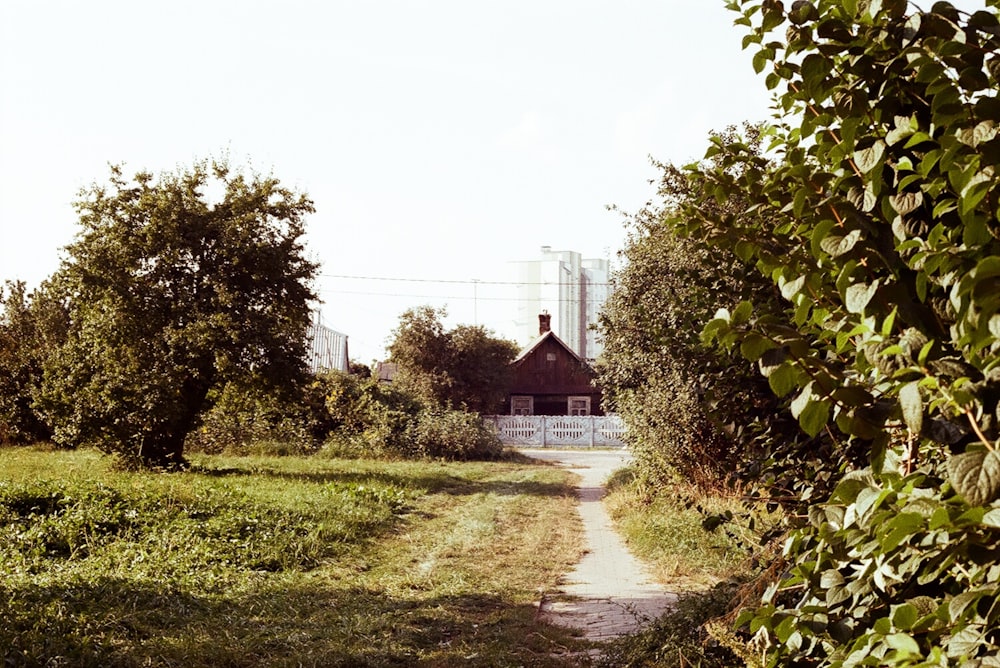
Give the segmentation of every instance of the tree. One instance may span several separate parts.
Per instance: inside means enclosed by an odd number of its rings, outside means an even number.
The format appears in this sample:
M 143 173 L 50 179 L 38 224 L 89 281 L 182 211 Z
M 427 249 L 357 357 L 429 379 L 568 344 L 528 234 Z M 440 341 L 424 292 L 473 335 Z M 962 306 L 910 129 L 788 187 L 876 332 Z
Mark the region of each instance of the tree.
M 671 164 L 656 164 L 662 171 L 658 194 L 663 204 L 649 205 L 627 219 L 630 235 L 620 256 L 624 263 L 614 278 L 616 287 L 599 317 L 606 348 L 597 365 L 606 399 L 626 421 L 632 451 L 643 476 L 664 482 L 678 474 L 691 481 L 715 484 L 744 472 L 757 473 L 759 460 L 771 456 L 776 449 L 787 451 L 799 446 L 815 454 L 821 451 L 819 439 L 799 436 L 796 424 L 784 417 L 780 401 L 770 391 L 767 380 L 739 355 L 703 345 L 698 333 L 721 308 L 732 308 L 744 298 L 779 313 L 785 304 L 770 279 L 760 275 L 728 249 L 678 235 L 668 220 L 678 209 L 700 195 L 681 169 Z M 725 204 L 702 203 L 716 209 L 719 216 L 738 214 L 742 204 L 737 198 Z M 759 143 L 759 128 L 745 126 L 755 151 Z M 736 127 L 721 133 L 722 140 L 736 140 Z
M 506 398 L 513 378 L 511 363 L 519 351 L 513 342 L 495 337 L 483 326 L 457 325 L 449 334 L 452 365 L 450 372 L 452 379 L 450 401 L 453 406 L 464 406 L 466 410 L 484 414 L 497 412 Z
M 1000 412 L 1000 181 L 996 172 L 1000 159 L 1000 25 L 997 0 L 986 2 L 993 10 L 964 14 L 945 1 L 908 15 L 905 0 L 798 0 L 786 8 L 779 0 L 729 0 L 748 32 L 743 45 L 755 47 L 754 65 L 774 92 L 779 117 L 769 130 L 769 160 L 753 153 L 743 142 L 715 140 L 708 153 L 714 164 L 693 166 L 689 172 L 701 193 L 671 219 L 677 231 L 731 250 L 773 281 L 793 306 L 787 314 L 759 313 L 746 301 L 707 324 L 704 335 L 756 362 L 777 394 L 791 397 L 791 411 L 807 434 L 833 433 L 840 448 L 864 446 L 870 465 L 846 473 L 831 494 L 799 517 L 785 544 L 786 570 L 766 590 L 760 607 L 742 615 L 767 665 L 987 665 L 997 657 L 1000 616 L 996 531 L 1000 524 Z M 739 216 L 719 217 L 710 205 L 737 198 L 747 203 Z
M 474 412 L 495 412 L 505 397 L 512 378 L 511 364 L 517 353 L 517 346 L 512 342 L 494 337 L 490 332 L 481 326 L 460 325 L 451 331 L 446 331 L 441 321 L 447 314 L 445 310 L 425 306 L 407 310 L 402 314 L 389 348 L 391 361 L 399 365 L 395 383 L 429 405 L 440 407 L 458 407 Z
M 55 441 L 68 446 L 93 445 L 135 464 L 171 468 L 183 466 L 183 441 L 211 402 L 211 391 L 231 381 L 272 388 L 295 387 L 305 375 L 304 357 L 313 279 L 318 266 L 303 256 L 304 217 L 315 209 L 307 196 L 282 188 L 276 178 L 233 172 L 225 162 L 199 163 L 187 170 L 163 174 L 156 180 L 145 171 L 126 181 L 120 167 L 112 167 L 108 185 L 95 184 L 82 191 L 76 205 L 82 228 L 51 284 L 68 311 L 70 324 L 65 341 L 45 362 L 39 406 L 53 428 Z M 219 192 L 216 202 L 207 192 Z
M 50 439 L 51 431 L 36 409 L 34 403 L 41 384 L 43 363 L 47 354 L 64 339 L 67 323 L 65 311 L 58 302 L 50 297 L 45 286 L 28 296 L 24 282 L 8 282 L 6 293 L 0 289 L 0 300 L 4 309 L 0 315 L 0 442 L 25 443 Z

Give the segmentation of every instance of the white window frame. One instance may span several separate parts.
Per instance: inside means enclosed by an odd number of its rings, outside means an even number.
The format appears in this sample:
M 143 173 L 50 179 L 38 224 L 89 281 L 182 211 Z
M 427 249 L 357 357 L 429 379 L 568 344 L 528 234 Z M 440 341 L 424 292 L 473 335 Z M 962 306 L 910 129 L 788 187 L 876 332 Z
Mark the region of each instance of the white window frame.
M 590 416 L 591 397 L 587 396 L 569 396 L 567 403 L 567 414 L 571 416 Z M 583 405 L 579 407 L 574 407 L 574 402 L 582 403 Z
M 511 395 L 511 415 L 534 415 L 533 401 L 534 397 L 530 395 Z

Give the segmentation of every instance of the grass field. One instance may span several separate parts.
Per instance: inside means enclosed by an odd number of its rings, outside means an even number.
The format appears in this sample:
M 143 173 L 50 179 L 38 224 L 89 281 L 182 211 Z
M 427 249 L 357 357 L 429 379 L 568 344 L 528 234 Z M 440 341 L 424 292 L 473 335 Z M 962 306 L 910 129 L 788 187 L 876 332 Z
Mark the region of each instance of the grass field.
M 277 458 L 196 457 L 193 472 L 165 474 L 117 472 L 97 453 L 0 448 L 0 656 L 11 666 L 578 666 L 584 643 L 562 630 L 538 623 L 533 602 L 578 560 L 581 543 L 570 474 L 553 467 L 519 461 L 483 463 L 384 462 L 293 457 Z

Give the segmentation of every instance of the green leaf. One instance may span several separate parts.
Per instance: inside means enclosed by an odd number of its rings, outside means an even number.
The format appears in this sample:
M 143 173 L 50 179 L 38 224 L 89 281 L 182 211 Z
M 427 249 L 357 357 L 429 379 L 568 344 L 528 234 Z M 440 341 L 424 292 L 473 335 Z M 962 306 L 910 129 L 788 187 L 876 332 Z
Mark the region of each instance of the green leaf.
M 853 152 L 853 158 L 856 165 L 861 172 L 866 174 L 880 166 L 884 156 L 886 145 L 884 141 L 879 139 L 872 146 Z
M 800 292 L 805 282 L 806 277 L 802 275 L 797 278 L 789 282 L 780 281 L 779 285 L 782 296 L 791 302 L 794 296 Z
M 740 325 L 749 321 L 753 311 L 753 304 L 748 301 L 741 301 L 734 310 L 731 317 L 731 323 L 734 325 Z
M 861 237 L 861 230 L 854 230 L 843 237 L 832 235 L 825 238 L 821 241 L 821 248 L 831 256 L 835 258 L 848 252 L 857 244 Z
M 778 347 L 773 341 L 755 333 L 749 333 L 743 340 L 740 347 L 741 353 L 746 360 L 753 362 L 759 360 L 766 351 Z
M 920 651 L 919 646 L 915 640 L 907 634 L 903 633 L 898 633 L 887 636 L 885 640 L 889 647 L 895 650 L 902 655 L 907 655 L 920 656 Z
M 904 420 L 911 434 L 915 435 L 919 434 L 922 428 L 923 418 L 923 404 L 919 388 L 919 381 L 914 381 L 902 386 L 899 391 L 899 399 Z
M 767 376 L 769 385 L 774 393 L 779 397 L 783 397 L 796 387 L 798 378 L 798 373 L 795 367 L 791 364 L 782 364 L 778 366 Z
M 984 594 L 980 591 L 963 592 L 955 596 L 949 601 L 948 608 L 949 616 L 952 621 L 956 621 L 961 618 L 966 609 L 972 604 L 979 600 Z
M 985 525 L 994 528 L 1000 529 L 1000 508 L 994 508 L 985 513 L 982 522 Z
M 955 491 L 972 506 L 984 506 L 1000 497 L 1000 452 L 984 450 L 974 450 L 952 456 L 947 463 L 948 479 Z
M 830 403 L 824 399 L 820 401 L 809 401 L 798 417 L 799 423 L 805 432 L 811 436 L 816 436 L 828 423 L 830 416 Z
M 923 193 L 919 191 L 915 192 L 901 193 L 897 195 L 893 195 L 889 197 L 890 204 L 895 211 L 901 215 L 904 215 L 913 211 L 919 207 L 923 202 Z
M 891 614 L 891 620 L 894 627 L 902 631 L 908 631 L 913 627 L 921 616 L 915 606 L 909 603 L 905 603 L 894 607 Z
M 877 280 L 870 284 L 859 283 L 853 284 L 847 287 L 844 300 L 845 306 L 849 312 L 857 314 L 862 314 L 877 290 L 879 281 Z
M 790 411 L 797 420 L 810 401 L 812 397 L 812 383 L 810 381 L 790 404 Z

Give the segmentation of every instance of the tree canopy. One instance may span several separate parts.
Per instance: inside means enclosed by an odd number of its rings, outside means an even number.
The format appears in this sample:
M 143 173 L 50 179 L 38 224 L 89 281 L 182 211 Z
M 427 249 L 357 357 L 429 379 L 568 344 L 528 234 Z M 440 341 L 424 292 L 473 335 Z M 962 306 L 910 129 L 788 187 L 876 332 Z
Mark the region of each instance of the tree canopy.
M 515 343 L 496 337 L 482 326 L 459 325 L 447 332 L 441 321 L 447 314 L 445 310 L 424 306 L 408 310 L 402 314 L 389 346 L 390 360 L 397 364 L 398 372 L 395 382 L 429 405 L 457 408 L 483 413 L 496 412 L 503 403 L 512 379 L 511 363 L 519 350 Z
M 48 287 L 66 308 L 70 323 L 64 341 L 47 357 L 38 404 L 61 445 L 93 445 L 145 466 L 182 466 L 184 438 L 211 403 L 211 391 L 233 381 L 271 387 L 294 387 L 305 375 L 304 357 L 316 264 L 306 258 L 302 242 L 305 216 L 315 210 L 308 197 L 282 187 L 277 179 L 233 171 L 225 162 L 200 162 L 189 168 L 157 177 L 143 171 L 128 180 L 120 167 L 113 167 L 107 184 L 95 184 L 82 191 L 76 205 L 82 228 Z
M 716 209 L 719 215 L 734 215 L 744 204 L 737 196 L 725 203 L 706 203 L 694 184 L 678 166 L 656 163 L 662 174 L 658 191 L 662 204 L 649 205 L 627 218 L 629 237 L 621 256 L 622 268 L 615 273 L 615 288 L 601 312 L 600 325 L 606 346 L 597 366 L 606 398 L 627 424 L 629 443 L 641 475 L 662 481 L 677 476 L 714 486 L 744 470 L 749 476 L 758 472 L 755 464 L 778 448 L 789 450 L 797 444 L 817 452 L 815 439 L 800 435 L 796 424 L 782 417 L 780 403 L 753 365 L 734 352 L 714 349 L 701 343 L 700 329 L 720 309 L 750 298 L 760 307 L 781 312 L 781 296 L 773 284 L 728 249 L 678 234 L 669 221 L 679 208 L 694 200 Z M 748 143 L 759 146 L 759 128 L 747 125 Z M 719 136 L 724 140 L 736 140 L 737 128 L 729 128 Z

